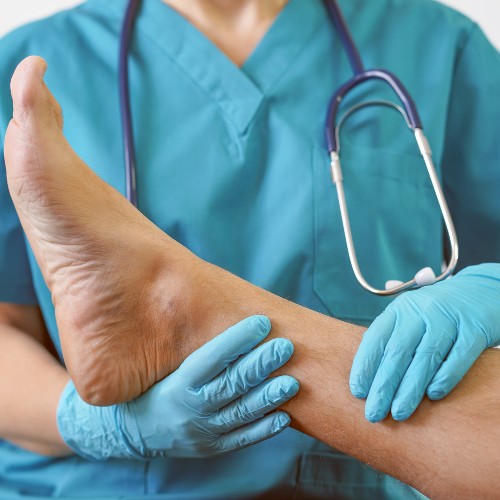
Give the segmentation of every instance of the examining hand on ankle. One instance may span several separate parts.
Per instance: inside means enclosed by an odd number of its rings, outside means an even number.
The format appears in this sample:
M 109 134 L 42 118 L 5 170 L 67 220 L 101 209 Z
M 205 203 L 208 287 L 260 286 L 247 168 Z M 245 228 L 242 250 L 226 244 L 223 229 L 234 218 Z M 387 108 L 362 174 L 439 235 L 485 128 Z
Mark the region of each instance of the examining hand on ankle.
M 289 425 L 290 417 L 284 412 L 269 413 L 293 397 L 300 387 L 294 378 L 284 375 L 268 379 L 269 375 L 288 361 L 293 353 L 293 343 L 284 339 L 275 339 L 256 347 L 268 334 L 271 326 L 267 317 L 253 316 L 239 323 L 226 331 L 189 356 L 179 369 L 138 398 L 130 402 L 108 407 L 93 407 L 80 399 L 71 381 L 64 391 L 58 407 L 58 426 L 64 441 L 79 455 L 89 459 L 125 458 L 142 459 L 161 457 L 204 457 L 239 449 L 276 435 Z

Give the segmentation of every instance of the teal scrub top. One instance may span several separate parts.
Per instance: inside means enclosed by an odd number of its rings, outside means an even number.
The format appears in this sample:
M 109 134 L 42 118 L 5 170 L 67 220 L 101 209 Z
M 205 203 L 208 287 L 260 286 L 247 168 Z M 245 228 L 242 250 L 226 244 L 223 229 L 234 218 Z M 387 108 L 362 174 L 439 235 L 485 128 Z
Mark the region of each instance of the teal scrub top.
M 352 75 L 347 58 L 320 0 L 290 0 L 242 68 L 238 68 L 185 19 L 159 0 L 143 1 L 130 54 L 132 107 L 138 162 L 139 209 L 160 228 L 201 257 L 272 292 L 310 308 L 355 323 L 368 324 L 391 300 L 370 295 L 357 284 L 349 264 L 336 195 L 331 181 L 323 131 L 327 105 L 332 92 Z M 418 106 L 456 224 L 461 247 L 460 267 L 500 259 L 500 56 L 474 22 L 431 0 L 341 0 L 341 5 L 367 67 L 383 67 L 396 73 L 408 88 Z M 51 496 L 205 499 L 270 498 L 411 498 L 417 492 L 292 429 L 282 434 L 256 446 L 213 459 L 91 462 L 77 457 L 47 459 L 0 440 L 0 497 Z M 439 209 L 411 133 L 394 111 L 368 109 L 346 121 L 341 138 L 346 193 L 360 265 L 369 281 L 381 288 L 387 279 L 406 279 L 428 264 L 438 271 L 443 257 L 443 232 Z M 41 55 L 49 62 L 46 81 L 65 111 L 65 135 L 76 151 L 106 182 L 125 193 L 125 177 L 118 93 L 117 60 L 119 36 L 126 0 L 92 0 L 76 8 L 16 30 L 0 41 L 0 141 L 12 114 L 8 82 L 19 60 L 30 54 Z M 39 304 L 55 347 L 62 359 L 52 301 L 9 198 L 2 162 L 0 181 L 0 302 Z M 360 89 L 345 105 L 367 98 L 393 97 L 383 85 L 369 84 Z

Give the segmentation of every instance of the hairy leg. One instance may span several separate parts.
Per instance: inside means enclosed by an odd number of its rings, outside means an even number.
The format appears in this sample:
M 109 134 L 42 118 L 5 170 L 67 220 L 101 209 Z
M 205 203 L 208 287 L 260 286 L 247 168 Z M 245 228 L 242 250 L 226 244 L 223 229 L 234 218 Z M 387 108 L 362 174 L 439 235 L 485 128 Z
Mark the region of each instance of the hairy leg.
M 267 314 L 273 322 L 273 335 L 290 338 L 295 344 L 295 355 L 285 370 L 301 381 L 301 392 L 286 408 L 293 417 L 295 427 L 412 485 L 433 498 L 495 497 L 500 464 L 498 416 L 500 411 L 500 352 L 487 352 L 453 394 L 442 402 L 425 401 L 409 422 L 399 423 L 389 419 L 374 425 L 364 420 L 362 403 L 351 396 L 348 386 L 349 369 L 363 330 L 293 304 L 201 260 L 163 234 L 77 158 L 63 138 L 58 107 L 42 81 L 43 68 L 39 59 L 30 59 L 22 64 L 13 79 L 14 116 L 6 140 L 6 159 L 9 188 L 22 223 L 53 296 L 59 329 L 68 369 L 81 395 L 91 402 L 109 404 L 134 397 L 177 366 L 192 351 L 237 321 L 252 314 Z
M 299 379 L 301 386 L 300 393 L 283 407 L 292 417 L 292 426 L 413 486 L 432 498 L 498 498 L 497 478 L 500 473 L 500 453 L 497 446 L 500 438 L 500 352 L 494 349 L 486 351 L 455 391 L 444 400 L 435 402 L 426 399 L 407 422 L 396 422 L 389 417 L 379 424 L 369 423 L 364 416 L 364 402 L 352 397 L 349 388 L 350 368 L 364 329 L 342 322 L 291 303 L 257 288 L 221 269 L 205 263 L 198 270 L 192 322 L 194 329 L 187 336 L 193 340 L 216 334 L 224 325 L 234 323 L 242 315 L 249 315 L 257 311 L 270 317 L 273 324 L 272 336 L 289 338 L 295 344 L 295 354 L 283 371 Z M 211 289 L 217 299 L 209 299 Z

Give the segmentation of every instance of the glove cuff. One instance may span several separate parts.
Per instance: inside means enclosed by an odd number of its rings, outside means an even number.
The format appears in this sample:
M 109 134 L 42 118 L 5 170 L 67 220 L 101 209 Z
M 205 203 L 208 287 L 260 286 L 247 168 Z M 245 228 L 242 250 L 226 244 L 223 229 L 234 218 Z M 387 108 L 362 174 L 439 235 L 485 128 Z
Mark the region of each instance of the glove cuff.
M 74 384 L 70 381 L 62 392 L 57 409 L 57 424 L 59 432 L 66 445 L 72 449 L 77 455 L 89 460 L 106 460 L 112 458 L 140 459 L 144 458 L 132 448 L 121 430 L 123 424 L 120 412 L 121 405 L 117 405 L 105 407 L 98 407 L 87 404 L 81 399 L 76 390 Z

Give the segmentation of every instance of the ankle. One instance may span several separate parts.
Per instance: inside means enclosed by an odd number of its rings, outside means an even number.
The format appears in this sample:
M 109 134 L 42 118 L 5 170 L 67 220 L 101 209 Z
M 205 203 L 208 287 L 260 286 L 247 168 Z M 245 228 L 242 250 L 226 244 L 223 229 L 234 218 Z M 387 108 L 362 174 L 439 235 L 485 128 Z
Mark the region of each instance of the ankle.
M 246 317 L 257 312 L 252 309 L 251 289 L 256 288 L 222 269 L 199 258 L 179 245 L 179 248 L 169 248 L 159 266 L 158 278 L 151 295 L 151 303 L 156 303 L 156 309 L 159 313 L 159 321 L 166 321 L 169 338 L 169 363 L 161 368 L 163 377 L 176 369 L 189 355 L 229 327 Z
M 144 392 L 155 383 L 164 378 L 177 368 L 189 352 L 184 354 L 188 348 L 191 293 L 191 271 L 196 265 L 197 258 L 190 252 L 169 238 L 159 238 L 156 234 L 154 244 L 146 238 L 128 248 L 128 261 L 121 261 L 121 266 L 129 266 L 123 280 L 113 286 L 111 304 L 103 310 L 96 311 L 90 318 L 86 308 L 70 308 L 67 303 L 64 310 L 69 328 L 62 328 L 63 349 L 69 372 L 77 390 L 84 401 L 93 405 L 106 406 L 131 400 Z M 88 300 L 80 295 L 79 306 Z M 97 285 L 88 288 L 94 291 Z M 99 330 L 95 330 L 94 325 L 98 325 Z
M 163 378 L 178 368 L 188 355 L 205 343 L 209 339 L 202 334 L 205 312 L 206 301 L 200 287 L 201 277 L 207 264 L 175 241 L 169 238 L 152 263 L 152 278 L 147 295 L 145 308 L 151 316 L 155 318 L 155 330 L 157 338 L 157 349 L 161 350 L 157 357 L 158 363 L 156 367 L 156 381 Z

